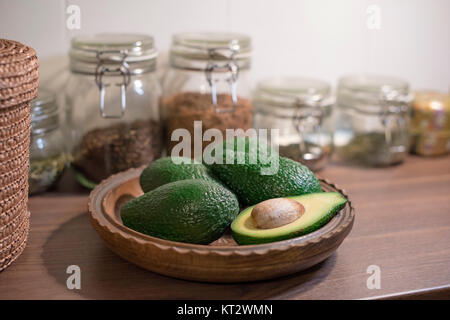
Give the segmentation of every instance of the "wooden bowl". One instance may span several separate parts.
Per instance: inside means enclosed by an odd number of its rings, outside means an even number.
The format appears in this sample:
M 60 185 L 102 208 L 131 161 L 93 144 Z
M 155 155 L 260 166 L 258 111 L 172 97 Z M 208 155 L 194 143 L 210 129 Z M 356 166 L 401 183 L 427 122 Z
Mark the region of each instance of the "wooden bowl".
M 110 249 L 123 258 L 141 267 L 160 274 L 182 279 L 210 282 L 244 282 L 269 279 L 294 273 L 310 267 L 329 257 L 339 246 L 351 230 L 354 219 L 354 211 L 350 202 L 323 227 L 315 232 L 299 237 L 287 240 L 265 244 L 240 246 L 236 244 L 229 233 L 209 245 L 198 245 L 165 240 L 139 233 L 124 226 L 120 217 L 120 208 L 123 203 L 143 193 L 139 184 L 139 176 L 143 168 L 126 171 L 112 176 L 100 183 L 91 193 L 89 199 L 89 210 L 91 223 Z M 329 182 L 321 180 L 324 191 L 337 191 L 345 195 L 344 191 L 339 189 Z

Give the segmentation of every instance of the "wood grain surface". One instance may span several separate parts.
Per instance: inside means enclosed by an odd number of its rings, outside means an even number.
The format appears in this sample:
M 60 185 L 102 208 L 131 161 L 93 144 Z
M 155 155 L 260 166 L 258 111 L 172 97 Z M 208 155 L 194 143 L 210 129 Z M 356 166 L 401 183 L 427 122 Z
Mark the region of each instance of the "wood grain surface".
M 356 209 L 356 219 L 353 229 L 336 253 L 319 265 L 297 274 L 274 280 L 243 284 L 210 284 L 178 280 L 158 275 L 139 268 L 123 260 L 110 251 L 92 228 L 87 213 L 87 192 L 73 186 L 72 178 L 69 173 L 62 181 L 57 191 L 30 198 L 31 222 L 31 232 L 28 245 L 21 257 L 12 265 L 0 274 L 0 299 L 201 299 L 335 299 L 450 298 L 450 157 L 430 159 L 410 156 L 404 164 L 384 169 L 366 169 L 331 165 L 318 174 L 342 186 L 350 195 Z M 66 284 L 66 268 L 70 265 L 78 265 L 81 269 L 81 290 L 68 290 Z M 367 289 L 366 282 L 369 275 L 366 271 L 369 265 L 378 265 L 381 270 L 381 289 Z

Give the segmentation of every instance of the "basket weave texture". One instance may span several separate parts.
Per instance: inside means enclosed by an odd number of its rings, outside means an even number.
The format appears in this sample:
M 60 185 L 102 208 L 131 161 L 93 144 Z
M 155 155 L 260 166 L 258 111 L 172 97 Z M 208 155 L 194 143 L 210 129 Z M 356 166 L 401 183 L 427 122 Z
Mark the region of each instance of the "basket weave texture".
M 30 214 L 28 210 L 28 178 L 30 135 L 30 101 L 37 97 L 39 79 L 38 66 L 38 60 L 34 49 L 12 40 L 0 39 L 0 272 L 9 266 L 22 252 L 25 248 L 30 226 Z

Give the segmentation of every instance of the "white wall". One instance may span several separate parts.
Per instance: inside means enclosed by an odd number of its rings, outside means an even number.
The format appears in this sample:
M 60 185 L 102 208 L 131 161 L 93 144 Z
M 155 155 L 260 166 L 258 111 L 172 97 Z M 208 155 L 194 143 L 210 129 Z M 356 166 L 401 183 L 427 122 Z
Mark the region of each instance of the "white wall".
M 450 85 L 450 0 L 225 0 L 94 0 L 0 0 L 0 37 L 18 40 L 35 48 L 41 60 L 41 71 L 43 83 L 55 78 L 54 73 L 60 74 L 62 59 L 66 54 L 70 39 L 75 33 L 65 27 L 66 16 L 65 9 L 70 4 L 78 4 L 81 10 L 81 33 L 93 33 L 106 31 L 119 32 L 142 32 L 154 35 L 158 48 L 163 52 L 167 52 L 172 34 L 176 32 L 213 30 L 234 31 L 251 34 L 254 44 L 253 76 L 257 80 L 273 75 L 294 75 L 311 76 L 328 80 L 334 84 L 339 76 L 347 73 L 366 72 L 397 76 L 408 80 L 414 88 L 430 88 L 448 92 Z M 381 10 L 381 30 L 369 30 L 366 25 L 368 16 L 366 10 L 372 4 L 378 5 Z

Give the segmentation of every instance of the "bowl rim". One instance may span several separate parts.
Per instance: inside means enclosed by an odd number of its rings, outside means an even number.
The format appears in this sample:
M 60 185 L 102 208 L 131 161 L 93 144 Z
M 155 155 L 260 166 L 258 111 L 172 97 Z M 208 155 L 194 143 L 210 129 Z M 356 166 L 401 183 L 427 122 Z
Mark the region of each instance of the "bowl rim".
M 159 238 L 143 234 L 116 222 L 104 211 L 103 204 L 103 200 L 109 193 L 125 183 L 137 178 L 146 166 L 136 168 L 132 168 L 122 172 L 112 175 L 97 185 L 91 192 L 88 199 L 88 210 L 91 221 L 106 229 L 111 233 L 122 238 L 141 244 L 152 245 L 164 250 L 173 250 L 179 253 L 188 253 L 228 255 L 235 254 L 243 255 L 258 254 L 265 254 L 269 251 L 284 251 L 294 247 L 303 247 L 312 243 L 317 243 L 325 239 L 330 238 L 339 233 L 353 223 L 355 215 L 353 205 L 345 190 L 340 188 L 333 183 L 325 179 L 319 178 L 321 185 L 335 190 L 341 193 L 347 200 L 346 204 L 325 226 L 311 233 L 290 239 L 263 244 L 245 245 L 233 245 L 217 246 L 194 244 L 172 241 Z

